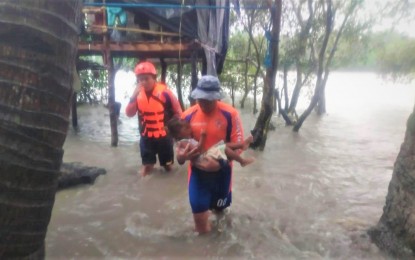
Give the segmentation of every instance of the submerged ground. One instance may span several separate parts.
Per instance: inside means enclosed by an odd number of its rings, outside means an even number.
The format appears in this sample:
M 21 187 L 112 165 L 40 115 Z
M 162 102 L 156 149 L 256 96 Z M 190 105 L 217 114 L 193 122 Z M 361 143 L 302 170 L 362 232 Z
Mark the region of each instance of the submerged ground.
M 310 116 L 298 134 L 283 126 L 277 116 L 272 119 L 278 126 L 276 131 L 271 132 L 264 152 L 248 151 L 246 155 L 252 155 L 257 159 L 254 164 L 244 168 L 235 165 L 232 209 L 227 218 L 227 226 L 223 232 L 214 231 L 209 236 L 199 237 L 192 232 L 193 223 L 187 196 L 187 179 L 185 167 L 179 167 L 170 175 L 157 169 L 151 176 L 141 179 L 137 175 L 139 156 L 137 141 L 137 120 L 121 116 L 122 123 L 119 128 L 120 144 L 118 148 L 110 148 L 110 130 L 107 110 L 101 106 L 79 107 L 80 132 L 70 130 L 65 145 L 64 162 L 79 161 L 89 165 L 107 168 L 107 174 L 99 177 L 94 185 L 79 187 L 58 192 L 47 237 L 47 258 L 136 258 L 140 257 L 155 258 L 167 257 L 172 258 L 297 258 L 301 257 L 312 258 L 324 257 L 347 259 L 378 259 L 384 257 L 365 235 L 365 231 L 376 223 L 381 215 L 394 163 L 404 136 L 406 120 L 413 109 L 415 88 L 413 84 L 398 84 L 384 81 L 369 73 L 332 73 L 327 88 L 327 115 L 323 117 Z M 241 111 L 246 133 L 255 124 L 255 117 L 247 110 Z

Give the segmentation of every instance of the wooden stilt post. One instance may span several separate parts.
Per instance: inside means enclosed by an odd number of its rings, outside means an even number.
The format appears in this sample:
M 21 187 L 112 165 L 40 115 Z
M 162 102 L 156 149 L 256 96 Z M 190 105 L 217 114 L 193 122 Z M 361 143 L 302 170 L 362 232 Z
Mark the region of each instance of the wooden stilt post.
M 201 71 L 202 75 L 206 75 L 207 73 L 207 60 L 205 55 L 202 55 L 202 69 Z
M 108 108 L 110 116 L 111 136 L 111 146 L 116 147 L 118 144 L 118 135 L 117 122 L 117 118 L 115 110 L 115 89 L 114 84 L 115 74 L 113 60 L 111 51 L 110 46 L 108 33 L 103 34 L 103 48 L 104 46 L 103 55 L 103 60 L 108 72 L 108 89 L 107 87 L 108 93 Z M 103 0 L 103 8 L 104 24 L 107 25 L 106 4 L 106 0 Z
M 77 93 L 75 92 L 73 92 L 72 101 L 72 125 L 74 129 L 75 127 L 75 130 L 78 126 L 77 109 Z
M 197 59 L 198 57 L 197 52 L 198 51 L 194 50 L 191 56 L 191 90 L 195 89 L 197 84 L 198 79 L 197 74 L 198 74 L 197 67 Z
M 191 88 L 188 99 L 189 99 L 191 105 L 193 105 L 195 104 L 195 100 L 193 100 L 190 96 L 191 92 L 196 88 L 198 79 L 197 74 L 198 74 L 197 67 L 197 52 L 198 51 L 194 50 L 191 56 Z
M 116 147 L 118 144 L 118 139 L 117 118 L 115 110 L 115 89 L 114 84 L 115 74 L 113 60 L 110 48 L 108 42 L 108 35 L 104 35 L 104 43 L 105 48 L 104 53 L 104 63 L 107 68 L 108 72 L 108 109 L 110 113 L 111 136 L 111 146 Z
M 167 66 L 167 64 L 164 59 L 165 58 L 160 58 L 161 70 L 162 68 L 161 75 L 161 82 L 166 83 Z
M 108 106 L 110 113 L 111 136 L 111 146 L 116 147 L 118 144 L 118 126 L 117 117 L 115 109 L 115 85 L 114 87 L 115 72 L 113 64 L 113 60 L 110 51 L 108 57 L 109 65 L 108 69 L 109 75 L 108 80 L 109 85 L 108 94 Z
M 182 79 L 182 66 L 180 62 L 178 62 L 177 65 L 177 81 L 176 88 L 178 96 L 178 99 L 181 106 L 182 110 L 184 110 L 184 106 L 182 94 L 182 89 L 181 85 Z

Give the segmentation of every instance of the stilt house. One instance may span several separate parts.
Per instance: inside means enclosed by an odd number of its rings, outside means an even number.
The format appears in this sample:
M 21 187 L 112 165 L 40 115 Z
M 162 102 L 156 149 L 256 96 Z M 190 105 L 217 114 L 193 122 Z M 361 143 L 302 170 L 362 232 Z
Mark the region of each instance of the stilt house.
M 129 57 L 141 60 L 147 59 L 161 66 L 161 81 L 165 81 L 167 66 L 176 65 L 179 80 L 177 88 L 179 97 L 181 100 L 181 65 L 185 63 L 192 63 L 192 89 L 197 84 L 198 64 L 202 64 L 200 70 L 202 75 L 208 74 L 213 75 L 220 74 L 225 60 L 228 45 L 229 31 L 230 0 L 85 0 L 82 12 L 84 17 L 78 47 L 78 56 L 102 55 L 104 63 L 103 68 L 108 69 L 108 106 L 110 111 L 111 131 L 111 146 L 117 146 L 118 140 L 117 122 L 114 109 L 114 79 L 115 75 L 113 57 Z M 78 70 L 88 68 L 83 61 L 78 60 Z M 73 106 L 73 116 L 76 116 L 76 106 Z M 233 7 L 238 5 L 238 1 L 233 0 Z M 73 120 L 74 125 L 77 120 Z

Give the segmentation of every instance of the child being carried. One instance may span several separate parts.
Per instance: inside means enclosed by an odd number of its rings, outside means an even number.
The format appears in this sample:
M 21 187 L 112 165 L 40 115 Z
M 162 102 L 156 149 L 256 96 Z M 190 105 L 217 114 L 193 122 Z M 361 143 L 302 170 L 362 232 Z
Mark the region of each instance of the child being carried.
M 201 153 L 193 162 L 202 163 L 204 158 L 209 157 L 218 160 L 234 160 L 240 163 L 241 166 L 243 167 L 254 162 L 254 158 L 245 158 L 241 157 L 237 150 L 246 150 L 249 146 L 250 142 L 251 144 L 253 140 L 252 134 L 242 142 L 238 143 L 225 143 L 223 140 L 213 146 L 206 151 L 202 151 L 202 148 L 206 139 L 206 132 L 201 132 L 200 141 L 198 141 L 192 138 L 192 130 L 190 124 L 186 121 L 182 119 L 174 118 L 168 122 L 167 127 L 171 135 L 175 140 L 177 145 L 177 149 L 185 149 L 189 145 L 190 150 L 197 149 L 195 150 Z

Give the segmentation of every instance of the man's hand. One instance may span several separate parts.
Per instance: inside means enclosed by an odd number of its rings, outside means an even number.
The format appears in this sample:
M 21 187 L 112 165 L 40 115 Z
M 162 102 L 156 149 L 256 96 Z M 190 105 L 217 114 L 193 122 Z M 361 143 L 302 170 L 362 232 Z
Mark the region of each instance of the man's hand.
M 133 92 L 133 93 L 130 98 L 130 102 L 135 102 L 140 91 L 140 87 L 141 89 L 140 85 L 137 85 Z
M 177 149 L 176 147 L 176 157 L 179 163 L 179 164 L 183 164 L 186 160 L 192 160 L 196 158 L 196 157 L 200 155 L 200 151 L 199 151 L 198 147 L 196 147 L 192 149 L 190 148 L 190 144 L 188 143 L 184 149 Z

